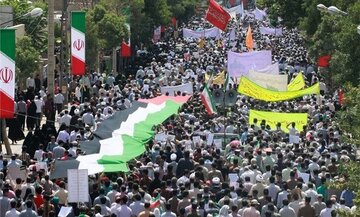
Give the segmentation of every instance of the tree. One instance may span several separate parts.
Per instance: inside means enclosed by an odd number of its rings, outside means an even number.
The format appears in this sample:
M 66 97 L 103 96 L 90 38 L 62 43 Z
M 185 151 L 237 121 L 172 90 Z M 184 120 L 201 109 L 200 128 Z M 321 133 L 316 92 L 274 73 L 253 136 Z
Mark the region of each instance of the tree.
M 13 10 L 13 15 L 15 19 L 14 21 L 14 25 L 25 24 L 25 29 L 26 35 L 30 36 L 33 40 L 32 39 L 32 44 L 38 51 L 42 52 L 46 52 L 47 48 L 47 33 L 46 29 L 47 21 L 46 19 L 47 15 L 47 6 L 45 2 L 39 1 L 30 2 L 26 0 L 4 0 L 0 1 L 0 5 L 5 5 L 12 6 Z M 43 13 L 40 17 L 33 18 L 29 16 L 24 17 L 22 16 L 30 11 L 37 7 L 43 9 Z
M 22 80 L 22 79 L 26 78 L 39 69 L 39 60 L 40 54 L 38 50 L 33 46 L 32 40 L 29 36 L 25 36 L 16 42 L 16 65 L 17 77 L 20 81 L 21 84 Z
M 167 4 L 169 5 L 172 16 L 173 16 L 180 22 L 185 22 L 189 21 L 190 18 L 195 15 L 196 10 L 196 6 L 199 5 L 200 1 L 198 0 L 167 0 Z
M 171 13 L 168 5 L 166 0 L 144 0 L 144 9 L 145 15 L 151 19 L 154 26 L 167 25 L 170 23 L 171 19 Z
M 125 25 L 125 21 L 124 17 L 119 16 L 113 13 L 107 13 L 101 21 L 99 21 L 98 26 L 98 32 L 99 36 L 101 39 L 101 44 L 106 50 L 110 50 L 114 48 L 115 47 L 120 45 L 123 39 L 125 40 L 128 38 L 128 34 L 127 29 Z
M 98 14 L 94 12 L 95 13 L 87 13 L 86 16 L 86 66 L 91 70 L 95 70 L 98 66 L 98 54 L 99 48 L 98 31 L 98 27 L 95 20 L 96 20 L 100 21 L 103 17 L 98 20 L 99 18 Z M 95 15 L 97 16 L 95 19 Z

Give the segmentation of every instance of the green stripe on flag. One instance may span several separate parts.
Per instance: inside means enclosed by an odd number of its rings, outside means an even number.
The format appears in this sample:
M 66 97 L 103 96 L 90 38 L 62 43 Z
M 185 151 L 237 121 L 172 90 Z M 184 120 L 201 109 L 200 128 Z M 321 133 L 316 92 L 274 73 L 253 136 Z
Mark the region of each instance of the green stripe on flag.
M 153 130 L 153 126 L 162 123 L 172 115 L 177 113 L 181 105 L 171 100 L 167 100 L 164 108 L 158 112 L 149 114 L 144 121 L 135 124 L 134 128 L 134 132 L 133 136 L 125 135 L 122 136 L 123 143 L 124 149 L 122 155 L 104 155 L 100 160 L 99 158 L 98 163 L 103 165 L 105 169 L 104 172 L 127 171 L 129 170 L 126 166 L 126 170 L 118 170 L 124 168 L 123 164 L 131 160 L 145 152 L 145 144 L 154 137 L 155 133 Z
M 15 46 L 14 48 L 15 42 L 15 29 L 0 29 L 0 51 L 14 61 L 15 61 Z
M 73 11 L 72 13 L 71 26 L 81 32 L 85 33 L 85 12 L 83 11 Z

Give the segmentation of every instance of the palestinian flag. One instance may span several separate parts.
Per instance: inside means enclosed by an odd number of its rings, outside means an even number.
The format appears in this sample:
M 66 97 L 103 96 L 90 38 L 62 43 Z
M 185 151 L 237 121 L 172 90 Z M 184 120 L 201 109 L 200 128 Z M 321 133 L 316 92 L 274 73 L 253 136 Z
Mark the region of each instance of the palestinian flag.
M 163 101 L 157 100 L 157 104 L 135 101 L 130 108 L 117 112 L 111 117 L 102 122 L 94 133 L 95 139 L 91 141 L 80 143 L 81 150 L 86 152 L 86 155 L 77 157 L 72 163 L 59 161 L 55 162 L 55 169 L 50 176 L 53 178 L 59 178 L 67 175 L 65 170 L 70 169 L 88 169 L 88 174 L 94 174 L 102 172 L 116 172 L 121 171 L 128 172 L 127 162 L 137 157 L 145 152 L 145 144 L 154 137 L 155 133 L 152 127 L 162 123 L 171 116 L 178 113 L 178 111 L 184 101 L 177 102 L 177 99 L 170 99 L 162 98 Z
M 0 106 L 0 118 L 13 118 L 14 114 L 14 106 L 15 84 L 15 29 L 0 29 Z
M 75 75 L 84 75 L 85 73 L 85 25 L 85 12 L 79 11 L 73 11 L 71 14 L 71 54 L 72 54 L 71 58 L 72 74 Z
M 211 115 L 217 112 L 214 100 L 213 99 L 212 95 L 207 86 L 206 84 L 204 88 L 204 89 L 200 96 L 201 96 L 201 100 L 203 103 L 208 114 Z

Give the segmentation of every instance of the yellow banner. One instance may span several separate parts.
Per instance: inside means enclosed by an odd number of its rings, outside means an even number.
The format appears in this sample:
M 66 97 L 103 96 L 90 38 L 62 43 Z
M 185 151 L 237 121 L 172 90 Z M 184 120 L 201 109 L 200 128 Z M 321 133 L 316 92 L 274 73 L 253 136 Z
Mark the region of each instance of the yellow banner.
M 275 91 L 269 90 L 258 85 L 247 78 L 242 76 L 239 84 L 238 91 L 241 94 L 257 99 L 270 102 L 288 100 L 304 96 L 304 95 L 319 94 L 320 94 L 320 87 L 318 82 L 314 85 L 308 88 L 302 90 L 294 91 Z
M 301 72 L 288 84 L 287 89 L 289 91 L 295 91 L 303 89 L 305 87 L 305 83 L 302 72 Z
M 258 122 L 256 123 L 260 124 L 262 120 L 266 120 L 266 125 L 269 125 L 272 130 L 275 130 L 276 128 L 277 123 L 281 123 L 281 128 L 284 132 L 288 133 L 289 131 L 287 127 L 289 124 L 289 128 L 293 127 L 290 124 L 295 121 L 295 127 L 300 133 L 303 129 L 303 125 L 307 126 L 307 113 L 287 113 L 267 112 L 254 110 L 250 110 L 249 119 L 249 124 L 253 124 L 254 120 L 254 118 L 256 118 Z

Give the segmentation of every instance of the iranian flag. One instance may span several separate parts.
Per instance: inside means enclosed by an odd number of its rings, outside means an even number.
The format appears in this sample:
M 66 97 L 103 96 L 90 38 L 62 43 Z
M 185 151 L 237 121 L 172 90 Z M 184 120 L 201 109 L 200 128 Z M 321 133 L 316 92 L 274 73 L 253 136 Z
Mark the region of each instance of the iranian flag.
M 98 127 L 95 131 L 93 140 L 80 143 L 81 150 L 87 155 L 78 156 L 76 160 L 62 161 L 55 162 L 55 168 L 50 177 L 57 178 L 66 177 L 66 169 L 87 169 L 89 174 L 94 174 L 102 172 L 128 172 L 129 169 L 126 163 L 141 155 L 146 151 L 146 144 L 155 137 L 154 127 L 162 123 L 173 115 L 178 113 L 180 106 L 190 98 L 190 96 L 186 97 L 181 96 L 177 97 L 166 96 L 162 96 L 146 101 L 134 101 L 131 107 L 127 109 L 115 112 L 112 116 L 100 123 Z
M 71 55 L 72 73 L 74 75 L 84 75 L 85 73 L 85 12 L 81 11 L 73 11 L 71 17 L 71 51 L 72 57 Z
M 159 207 L 161 204 L 161 200 L 160 202 L 161 197 L 160 193 L 157 193 L 156 197 L 153 197 L 150 204 L 150 209 L 153 209 Z
M 201 94 L 201 100 L 203 103 L 205 107 L 205 108 L 209 115 L 211 115 L 217 112 L 216 107 L 214 101 L 212 97 L 212 95 L 207 86 L 206 84 L 203 91 Z
M 15 84 L 15 29 L 0 29 L 0 118 L 13 118 L 14 114 L 14 106 Z

